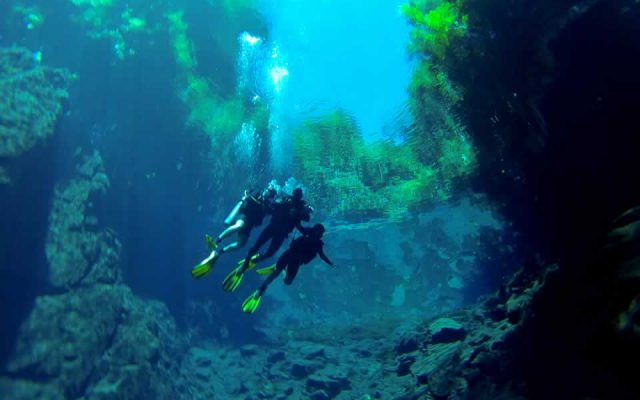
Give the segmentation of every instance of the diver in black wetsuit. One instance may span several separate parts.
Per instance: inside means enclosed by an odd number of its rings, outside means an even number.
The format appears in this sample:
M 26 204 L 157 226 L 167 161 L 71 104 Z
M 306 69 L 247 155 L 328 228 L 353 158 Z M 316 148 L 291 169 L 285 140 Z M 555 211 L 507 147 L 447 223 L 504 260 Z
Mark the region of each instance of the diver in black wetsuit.
M 257 263 L 260 260 L 271 257 L 281 246 L 291 232 L 296 228 L 302 233 L 307 233 L 308 228 L 301 227 L 301 221 L 309 222 L 310 216 L 310 208 L 302 198 L 302 190 L 298 188 L 293 191 L 293 195 L 287 198 L 281 203 L 275 205 L 270 223 L 260 235 L 255 243 L 249 251 L 244 263 L 246 266 L 253 255 L 257 254 L 258 250 L 268 241 L 271 240 L 269 247 L 265 253 L 252 260 Z
M 246 243 L 253 228 L 261 225 L 265 215 L 273 213 L 274 199 L 276 194 L 275 190 L 271 188 L 267 188 L 261 193 L 256 192 L 252 193 L 245 192 L 239 207 L 235 208 L 225 221 L 226 225 L 231 225 L 226 229 L 216 238 L 215 243 L 217 247 L 222 240 L 232 233 L 237 231 L 237 241 L 230 244 L 219 250 L 219 254 L 232 250 L 243 247 Z M 230 224 L 234 218 L 236 223 Z M 236 216 L 241 213 L 240 217 Z
M 252 313 L 256 310 L 265 291 L 272 282 L 282 271 L 287 271 L 283 282 L 289 286 L 295 278 L 301 266 L 310 262 L 317 256 L 330 266 L 335 266 L 324 253 L 323 248 L 324 243 L 321 239 L 325 231 L 324 225 L 316 224 L 313 228 L 308 229 L 308 233 L 294 240 L 289 247 L 279 258 L 277 263 L 272 266 L 258 270 L 258 273 L 265 274 L 270 274 L 263 284 L 248 298 L 243 303 L 243 311 L 246 313 Z
M 272 216 L 269 225 L 265 228 L 249 251 L 247 257 L 239 263 L 238 267 L 231 272 L 225 279 L 223 283 L 224 290 L 230 292 L 234 291 L 240 283 L 244 272 L 251 268 L 261 260 L 271 257 L 281 246 L 290 233 L 296 228 L 303 234 L 309 233 L 310 229 L 302 226 L 300 221 L 309 221 L 312 208 L 302 199 L 303 194 L 301 189 L 297 188 L 293 192 L 291 197 L 287 197 L 281 202 L 274 205 Z M 258 255 L 258 250 L 268 241 L 271 241 L 266 253 Z
M 225 225 L 229 225 L 214 241 L 210 236 L 206 236 L 208 244 L 212 249 L 211 254 L 191 270 L 193 278 L 201 278 L 208 274 L 212 269 L 213 265 L 220 255 L 226 252 L 243 247 L 246 243 L 253 228 L 261 225 L 265 215 L 273 213 L 273 207 L 276 191 L 272 188 L 267 188 L 261 194 L 259 191 L 245 192 L 243 197 L 234 208 L 230 214 L 225 220 Z M 222 240 L 237 231 L 237 240 L 220 249 L 218 247 Z

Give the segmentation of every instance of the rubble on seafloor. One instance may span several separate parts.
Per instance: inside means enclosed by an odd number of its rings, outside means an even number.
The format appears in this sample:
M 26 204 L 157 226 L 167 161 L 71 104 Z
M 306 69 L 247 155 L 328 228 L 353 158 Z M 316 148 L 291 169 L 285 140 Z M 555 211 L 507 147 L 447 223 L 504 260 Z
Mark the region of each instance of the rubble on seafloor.
M 182 374 L 192 377 L 180 391 L 188 391 L 192 399 L 204 399 L 218 396 L 250 400 L 267 399 L 394 399 L 398 400 L 425 399 L 499 398 L 518 398 L 521 384 L 509 371 L 508 343 L 527 317 L 527 307 L 543 283 L 543 279 L 534 280 L 529 286 L 506 291 L 487 300 L 481 305 L 429 320 L 418 320 L 400 323 L 399 320 L 381 321 L 375 326 L 318 327 L 312 330 L 284 333 L 281 342 L 266 347 L 249 344 L 238 348 L 223 348 L 203 345 L 191 347 L 183 360 Z M 505 380 L 514 380 L 507 385 L 503 384 Z

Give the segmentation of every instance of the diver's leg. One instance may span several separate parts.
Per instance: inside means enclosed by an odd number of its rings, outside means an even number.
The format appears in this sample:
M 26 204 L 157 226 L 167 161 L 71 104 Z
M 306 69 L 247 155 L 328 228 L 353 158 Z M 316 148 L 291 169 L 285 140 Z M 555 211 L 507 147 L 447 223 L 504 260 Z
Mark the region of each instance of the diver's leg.
M 231 224 L 236 217 L 239 212 L 243 202 L 245 198 L 243 196 L 243 199 L 237 203 L 236 204 L 229 215 L 225 218 L 224 223 L 226 225 L 231 225 Z
M 292 283 L 296 276 L 298 272 L 301 265 L 301 263 L 299 262 L 292 262 L 294 263 L 289 263 L 289 264 L 286 269 L 286 273 L 285 275 L 284 282 L 286 285 L 290 285 Z
M 265 253 L 260 255 L 259 260 L 267 259 L 268 258 L 274 255 L 279 249 L 287 237 L 286 235 L 280 235 L 274 235 L 270 243 L 269 247 Z
M 250 229 L 239 229 L 238 232 L 236 241 L 226 246 L 222 249 L 220 251 L 221 254 L 224 253 L 238 249 L 244 246 L 246 243 L 248 239 L 250 233 Z
M 244 220 L 240 219 L 236 221 L 236 223 L 230 226 L 221 233 L 220 233 L 216 239 L 216 244 L 218 244 L 226 237 L 232 233 L 239 230 L 243 227 L 245 223 Z
M 254 244 L 250 249 L 246 257 L 242 267 L 242 272 L 245 272 L 249 267 L 249 263 L 251 259 L 258 251 L 268 240 L 272 239 L 273 233 L 273 229 L 268 225 L 262 232 Z
M 238 233 L 237 238 L 237 242 L 238 248 L 244 247 L 246 244 L 249 238 L 252 229 L 253 228 L 245 225 L 244 229 L 239 230 Z
M 286 251 L 280 258 L 277 263 L 276 268 L 267 278 L 260 287 L 258 291 L 260 297 L 263 295 L 267 288 L 280 273 L 285 269 L 287 261 L 287 255 Z

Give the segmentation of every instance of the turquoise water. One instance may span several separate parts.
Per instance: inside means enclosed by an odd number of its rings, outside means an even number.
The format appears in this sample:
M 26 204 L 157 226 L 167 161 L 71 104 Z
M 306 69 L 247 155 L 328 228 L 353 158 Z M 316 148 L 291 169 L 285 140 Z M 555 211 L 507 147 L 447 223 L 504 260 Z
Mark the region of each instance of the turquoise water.
M 638 356 L 637 207 L 640 202 L 635 115 L 639 105 L 640 7 L 637 0 L 587 1 L 389 0 L 155 0 L 4 0 L 0 7 L 0 399 L 315 399 L 519 399 L 638 398 L 633 372 L 617 359 Z M 275 264 L 285 270 L 266 288 L 267 275 L 238 269 L 255 250 L 262 254 L 255 271 Z M 254 246 L 262 233 L 283 241 L 269 256 Z M 323 263 L 310 227 L 323 223 Z M 245 223 L 244 228 L 223 236 L 227 227 Z M 240 213 L 223 222 L 240 201 Z M 274 200 L 264 199 L 266 187 L 274 191 Z M 303 202 L 293 199 L 295 190 L 302 190 Z
M 270 38 L 280 49 L 290 73 L 278 105 L 286 117 L 293 118 L 310 111 L 321 112 L 337 107 L 342 108 L 355 117 L 366 137 L 382 137 L 393 135 L 394 117 L 405 108 L 408 101 L 406 90 L 411 73 L 411 63 L 405 48 L 410 29 L 400 11 L 401 2 L 387 1 L 356 1 L 348 2 L 328 1 L 309 4 L 296 1 L 289 1 L 276 3 L 265 1 L 261 5 L 271 25 Z

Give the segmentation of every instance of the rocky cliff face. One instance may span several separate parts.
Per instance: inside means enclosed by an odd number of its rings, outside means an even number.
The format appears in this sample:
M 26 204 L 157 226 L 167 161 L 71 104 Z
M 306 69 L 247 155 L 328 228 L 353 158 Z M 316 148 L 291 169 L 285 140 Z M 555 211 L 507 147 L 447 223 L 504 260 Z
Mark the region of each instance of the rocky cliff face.
M 75 398 L 92 399 L 177 398 L 174 381 L 179 365 L 175 360 L 184 347 L 184 341 L 178 333 L 173 318 L 162 303 L 138 298 L 122 283 L 119 259 L 120 245 L 114 233 L 100 228 L 96 219 L 91 213 L 91 200 L 95 191 L 105 191 L 109 183 L 98 151 L 89 156 L 84 156 L 78 166 L 76 177 L 56 188 L 50 216 L 46 252 L 50 265 L 50 282 L 54 293 L 37 296 L 31 313 L 21 326 L 13 354 L 6 366 L 6 374 L 0 381 L 0 393 L 8 398 L 25 399 L 56 399 Z
M 68 97 L 68 88 L 73 76 L 67 70 L 51 68 L 41 64 L 38 54 L 23 48 L 13 47 L 9 48 L 0 48 L 0 93 L 4 93 L 0 98 L 0 154 L 0 184 L 6 184 L 11 182 L 11 175 L 4 165 L 6 160 L 21 155 L 52 134 L 54 130 L 55 123 L 63 108 L 63 103 Z

